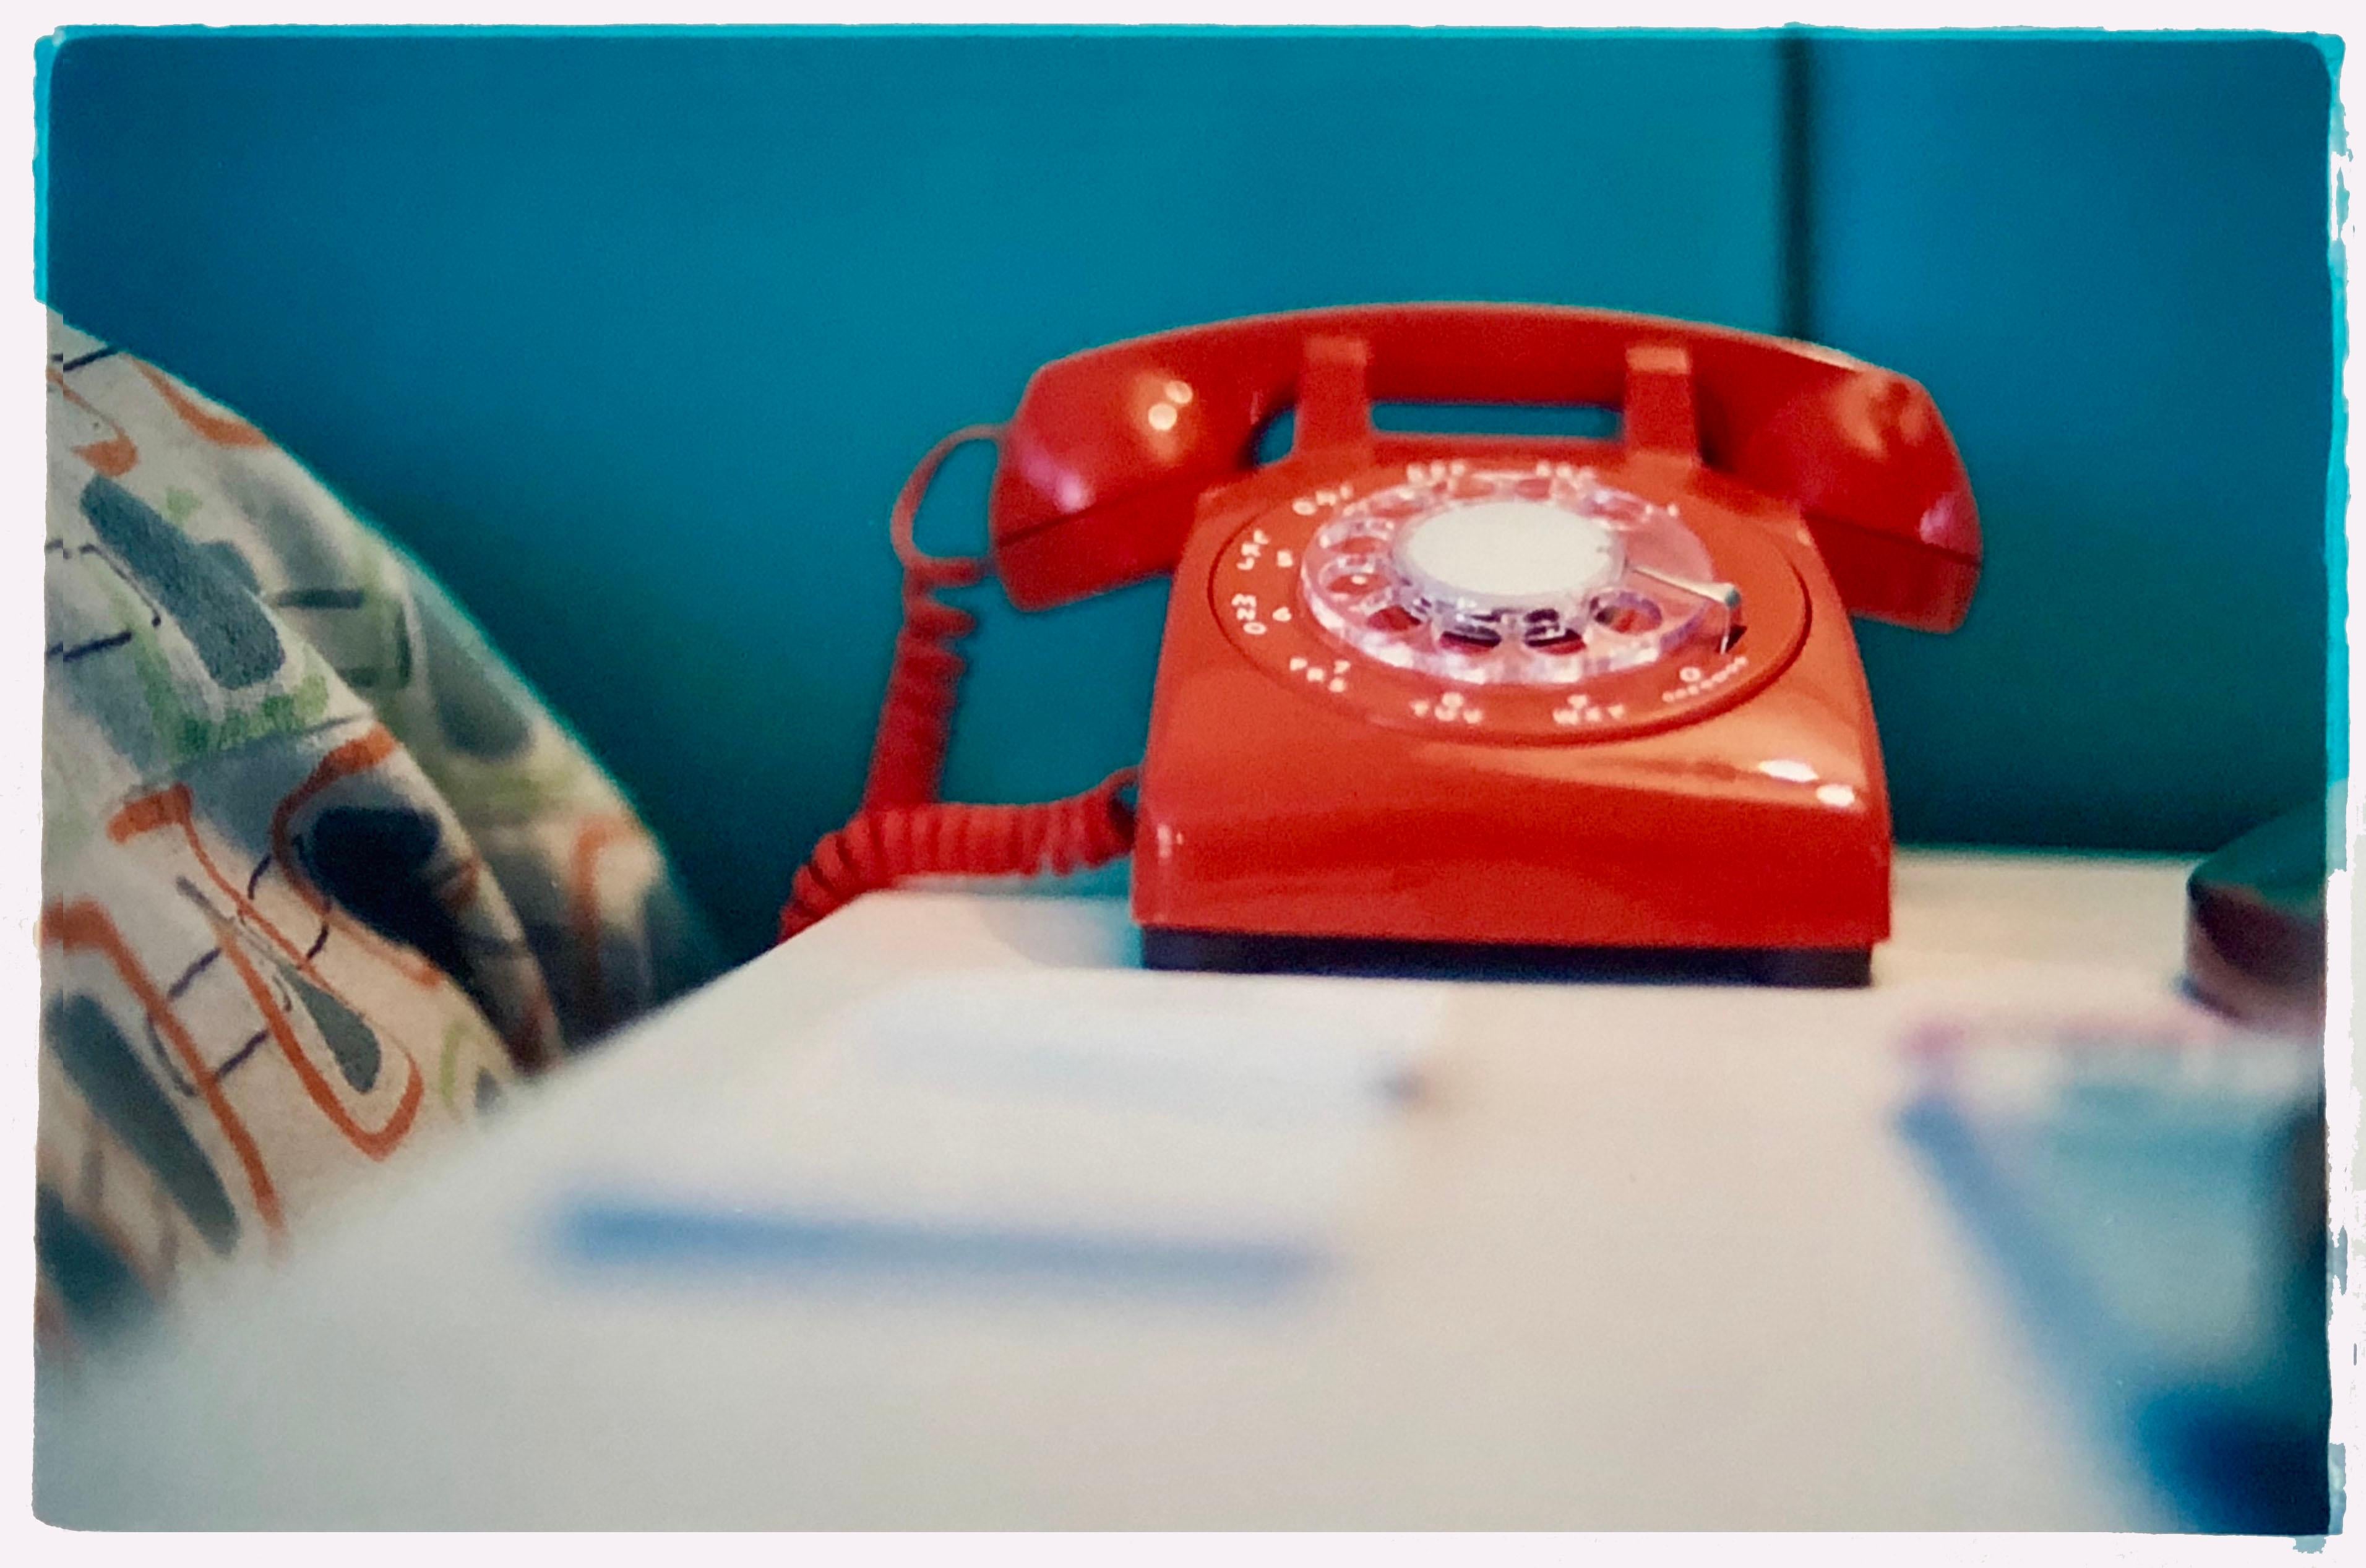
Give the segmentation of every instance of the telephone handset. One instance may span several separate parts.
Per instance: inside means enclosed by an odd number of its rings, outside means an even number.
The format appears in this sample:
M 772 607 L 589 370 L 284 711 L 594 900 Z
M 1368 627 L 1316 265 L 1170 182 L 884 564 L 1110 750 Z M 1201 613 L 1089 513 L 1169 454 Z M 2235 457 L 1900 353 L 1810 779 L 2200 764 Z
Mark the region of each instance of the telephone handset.
M 907 576 L 906 615 L 862 811 L 817 849 L 783 914 L 784 938 L 861 892 L 908 876 L 1067 870 L 1136 849 L 1132 903 L 1151 964 L 1232 967 L 1337 960 L 1343 944 L 1720 952 L 1770 957 L 1778 978 L 1859 980 L 1888 925 L 1889 822 L 1872 712 L 1846 616 L 1854 613 L 1940 632 L 1961 623 L 1979 571 L 1979 526 L 1960 459 L 1926 392 L 1910 381 L 1814 346 L 1724 329 L 1578 308 L 1448 304 L 1347 308 L 1256 318 L 1165 333 L 1070 356 L 1037 372 L 1008 427 L 959 431 L 926 458 L 897 501 L 893 528 Z M 1001 448 L 988 516 L 993 566 L 1016 606 L 1044 609 L 1166 571 L 1176 575 L 1137 801 L 1132 769 L 1070 801 L 1014 808 L 936 802 L 966 618 L 938 595 L 984 576 L 986 563 L 930 558 L 911 543 L 910 521 L 937 462 L 960 441 L 992 437 Z M 1374 401 L 1618 405 L 1618 439 L 1437 436 L 1377 431 Z M 1297 415 L 1289 455 L 1256 467 L 1257 434 L 1286 408 Z

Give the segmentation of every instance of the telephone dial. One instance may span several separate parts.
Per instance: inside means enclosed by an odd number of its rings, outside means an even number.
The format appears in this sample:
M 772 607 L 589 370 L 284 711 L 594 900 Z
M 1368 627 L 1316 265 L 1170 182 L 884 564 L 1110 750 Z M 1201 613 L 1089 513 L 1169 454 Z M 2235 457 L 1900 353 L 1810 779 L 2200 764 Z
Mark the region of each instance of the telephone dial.
M 1335 967 L 1359 953 L 1738 958 L 1766 980 L 1862 984 L 1889 923 L 1891 833 L 1877 739 L 1849 615 L 1947 632 L 1964 619 L 1981 562 L 1978 523 L 1961 460 L 1928 395 L 1912 381 L 1814 346 L 1738 330 L 1583 308 L 1429 303 L 1311 310 L 1174 330 L 1069 356 L 1036 372 L 1008 425 L 957 431 L 923 460 L 896 502 L 891 527 L 906 576 L 905 615 L 862 806 L 799 873 L 781 925 L 783 939 L 866 890 L 912 876 L 1067 872 L 1133 851 L 1132 907 L 1152 967 Z M 941 458 L 970 439 L 999 445 L 989 508 L 990 564 L 1016 607 L 1045 609 L 1164 572 L 1174 576 L 1144 759 L 1081 795 L 1036 806 L 975 806 L 937 801 L 968 617 L 941 594 L 985 577 L 987 562 L 925 555 L 911 538 L 918 501 Z M 1617 405 L 1617 439 L 1436 436 L 1376 430 L 1375 401 Z M 1294 407 L 1289 454 L 1257 467 L 1258 432 Z

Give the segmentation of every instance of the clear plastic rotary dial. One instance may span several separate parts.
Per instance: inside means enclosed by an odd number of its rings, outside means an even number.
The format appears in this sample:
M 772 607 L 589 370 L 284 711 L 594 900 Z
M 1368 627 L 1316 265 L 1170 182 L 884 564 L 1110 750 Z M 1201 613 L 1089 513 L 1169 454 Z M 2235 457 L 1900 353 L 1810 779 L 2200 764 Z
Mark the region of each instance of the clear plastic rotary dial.
M 1337 640 L 1380 662 L 1471 685 L 1566 685 L 1652 663 L 1690 641 L 1729 642 L 1740 626 L 1740 594 L 1717 579 L 1707 552 L 1673 511 L 1600 481 L 1592 469 L 1541 463 L 1528 468 L 1480 468 L 1459 461 L 1412 465 L 1404 482 L 1350 501 L 1317 531 L 1302 557 L 1301 586 L 1314 619 Z

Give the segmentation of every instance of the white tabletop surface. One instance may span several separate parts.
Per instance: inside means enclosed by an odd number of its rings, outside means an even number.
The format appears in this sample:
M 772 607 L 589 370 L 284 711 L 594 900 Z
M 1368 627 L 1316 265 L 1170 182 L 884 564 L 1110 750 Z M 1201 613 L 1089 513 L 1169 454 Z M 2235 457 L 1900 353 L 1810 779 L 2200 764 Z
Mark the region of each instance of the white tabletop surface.
M 358 1202 L 280 1270 L 212 1284 L 149 1345 L 43 1382 L 36 1502 L 51 1523 L 104 1526 L 2146 1529 L 2168 1525 L 2165 1505 L 2052 1375 L 2002 1282 L 1898 1128 L 1915 1029 L 2004 1007 L 2175 1015 L 2185 862 L 1909 852 L 1898 864 L 1896 931 L 1865 991 L 1177 977 L 1138 972 L 1121 898 L 918 890 L 873 896 L 650 1020 L 513 1104 L 497 1129 Z M 628 1221 L 638 1212 L 704 1214 L 754 1226 L 677 1256 Z

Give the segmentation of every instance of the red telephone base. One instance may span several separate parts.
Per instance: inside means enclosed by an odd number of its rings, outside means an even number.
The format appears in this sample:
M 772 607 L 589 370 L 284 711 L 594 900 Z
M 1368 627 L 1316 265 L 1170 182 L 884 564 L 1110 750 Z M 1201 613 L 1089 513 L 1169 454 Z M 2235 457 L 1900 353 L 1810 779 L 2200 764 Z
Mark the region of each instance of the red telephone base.
M 1529 953 L 1620 954 L 1629 950 L 1741 955 L 1864 953 L 1888 935 L 1890 830 L 1871 708 L 1844 608 L 1796 510 L 1602 445 L 1444 442 L 1390 437 L 1331 467 L 1276 465 L 1210 499 L 1177 568 L 1138 804 L 1132 909 L 1145 932 L 1200 934 L 1207 962 L 1234 968 L 1259 949 L 1232 938 L 1494 946 Z M 1575 463 L 1655 505 L 1675 504 L 1749 608 L 1739 639 L 1689 643 L 1673 656 L 1575 685 L 1470 685 L 1361 655 L 1319 624 L 1300 579 L 1346 497 L 1383 494 L 1412 472 L 1453 474 L 1468 461 L 1470 479 Z
M 1737 983 L 1803 988 L 1862 988 L 1870 984 L 1872 954 L 1869 948 L 1697 948 L 1587 947 L 1276 935 L 1147 927 L 1141 931 L 1143 965 L 1153 970 L 1213 970 L 1245 973 L 1295 973 L 1407 979 L 1495 980 L 1508 981 L 1583 980 L 1616 983 Z

